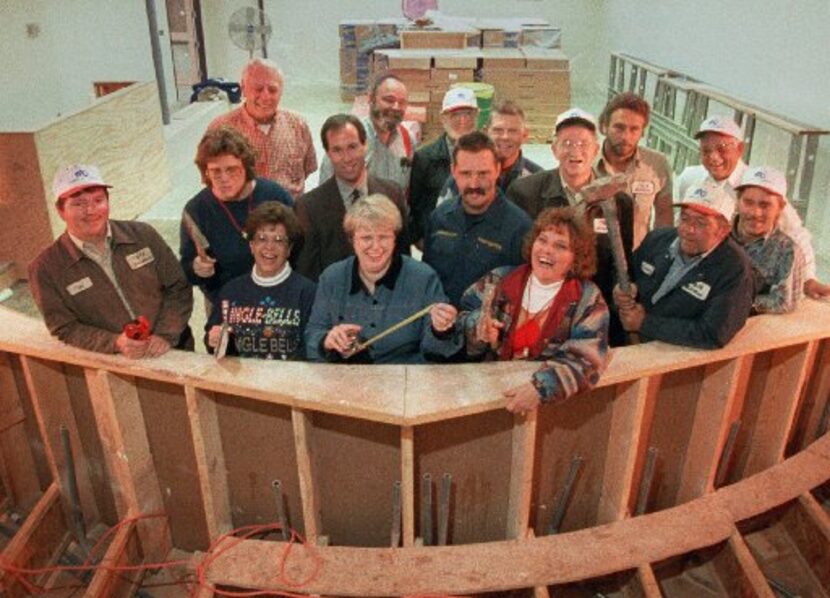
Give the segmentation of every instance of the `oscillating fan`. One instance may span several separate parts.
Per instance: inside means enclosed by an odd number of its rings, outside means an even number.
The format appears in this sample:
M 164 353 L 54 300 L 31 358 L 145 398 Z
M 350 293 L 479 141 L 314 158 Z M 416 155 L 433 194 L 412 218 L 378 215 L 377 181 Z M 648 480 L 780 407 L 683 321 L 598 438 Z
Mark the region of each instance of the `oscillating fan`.
M 237 10 L 231 15 L 228 26 L 228 31 L 230 38 L 236 46 L 249 52 L 249 58 L 253 57 L 254 50 L 264 48 L 272 33 L 272 28 L 269 17 L 262 10 L 252 7 L 244 7 Z

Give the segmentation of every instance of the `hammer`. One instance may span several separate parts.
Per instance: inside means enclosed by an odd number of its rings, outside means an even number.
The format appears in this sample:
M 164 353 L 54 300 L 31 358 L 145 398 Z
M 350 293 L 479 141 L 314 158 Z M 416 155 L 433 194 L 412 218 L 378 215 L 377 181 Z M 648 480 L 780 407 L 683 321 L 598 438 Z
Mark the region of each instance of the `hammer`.
M 578 194 L 580 199 L 589 205 L 598 203 L 602 211 L 605 221 L 617 279 L 620 288 L 625 294 L 630 294 L 631 288 L 627 262 L 623 246 L 618 217 L 615 198 L 616 194 L 627 190 L 628 185 L 627 178 L 624 174 L 616 174 L 611 176 L 597 179 L 582 189 Z M 629 333 L 630 344 L 637 344 L 640 336 L 635 333 Z

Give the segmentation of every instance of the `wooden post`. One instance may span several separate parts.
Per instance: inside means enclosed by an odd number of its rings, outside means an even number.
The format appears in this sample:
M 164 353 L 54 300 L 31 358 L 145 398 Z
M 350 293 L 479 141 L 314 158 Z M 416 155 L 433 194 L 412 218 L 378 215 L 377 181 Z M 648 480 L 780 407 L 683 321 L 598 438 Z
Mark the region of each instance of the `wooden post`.
M 751 589 L 751 595 L 761 598 L 772 598 L 776 596 L 772 591 L 763 573 L 751 553 L 739 531 L 736 531 L 729 539 L 727 547 L 731 552 L 735 560 L 728 565 L 722 564 L 723 576 L 729 578 L 742 578 L 742 589 Z M 732 559 L 723 559 L 724 563 Z M 736 565 L 738 570 L 732 570 Z
M 137 515 L 155 515 L 164 513 L 164 504 L 149 445 L 135 379 L 101 370 L 85 369 L 85 375 L 112 483 L 116 507 L 121 518 Z M 164 517 L 138 521 L 138 531 L 143 553 L 148 560 L 155 561 L 165 558 L 172 546 L 169 524 Z
M 87 460 L 80 438 L 63 370 L 63 365 L 58 362 L 49 362 L 26 356 L 21 356 L 22 368 L 34 410 L 44 441 L 44 451 L 53 477 L 58 483 L 64 497 L 68 497 L 67 490 L 63 488 L 66 462 L 61 439 L 60 428 L 63 424 L 69 431 L 75 459 L 75 471 L 82 510 L 87 529 L 99 521 L 100 516 L 87 465 Z
M 677 496 L 675 502 L 679 504 L 704 495 L 714 490 L 714 481 L 723 448 L 727 438 L 737 402 L 742 404 L 753 363 L 753 355 L 748 355 L 723 363 L 710 364 L 705 368 L 703 381 L 700 392 L 697 398 L 691 435 L 684 457 Z
M 184 389 L 198 473 L 205 513 L 208 535 L 212 541 L 232 529 L 231 512 L 226 469 L 214 397 L 213 393 L 196 388 L 187 384 Z
M 654 574 L 652 567 L 648 564 L 643 564 L 637 567 L 637 579 L 642 590 L 642 595 L 646 598 L 662 598 L 662 593 L 658 582 Z
M 47 566 L 56 561 L 67 545 L 70 537 L 60 499 L 60 489 L 57 483 L 53 482 L 37 503 L 18 531 L 5 548 L 0 556 L 3 562 L 26 568 L 35 568 Z M 0 578 L 0 594 L 9 598 L 16 598 L 29 595 L 13 577 L 5 574 Z
M 635 492 L 634 481 L 638 476 L 637 463 L 644 455 L 656 397 L 660 383 L 660 376 L 653 376 L 628 383 L 620 384 L 617 389 L 617 396 L 612 405 L 613 414 L 610 429 L 608 433 L 611 441 L 608 445 L 602 491 L 598 509 L 597 524 L 609 523 L 629 516 L 632 497 Z
M 133 596 L 143 575 L 142 571 L 136 571 L 118 574 L 104 567 L 111 567 L 136 565 L 142 562 L 137 533 L 137 527 L 135 521 L 122 526 L 112 540 L 100 564 L 102 568 L 98 569 L 84 596 L 88 598 L 110 598 L 116 596 Z
M 521 539 L 526 535 L 529 524 L 532 493 L 533 473 L 538 415 L 536 409 L 525 415 L 514 415 L 514 420 L 512 432 L 512 446 L 507 523 L 507 538 L 512 539 Z
M 0 353 L 0 452 L 2 468 L 0 472 L 5 490 L 11 499 L 13 504 L 25 510 L 34 505 L 42 493 L 35 463 L 25 425 L 25 414 L 21 404 L 21 400 L 7 353 Z
M 401 487 L 403 542 L 403 547 L 412 547 L 415 543 L 415 518 L 416 514 L 415 503 L 415 469 L 414 446 L 414 427 L 404 425 L 401 429 Z
M 302 503 L 304 525 L 306 538 L 309 543 L 316 544 L 320 540 L 322 533 L 321 508 L 318 487 L 315 483 L 314 462 L 312 414 L 300 409 L 292 409 L 292 418 L 300 491 Z

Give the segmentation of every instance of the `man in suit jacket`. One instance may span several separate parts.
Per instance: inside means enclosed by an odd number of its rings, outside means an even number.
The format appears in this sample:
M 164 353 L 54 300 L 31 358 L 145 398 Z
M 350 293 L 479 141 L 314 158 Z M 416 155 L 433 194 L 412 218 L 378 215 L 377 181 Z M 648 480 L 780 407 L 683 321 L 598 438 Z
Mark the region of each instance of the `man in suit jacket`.
M 343 221 L 348 207 L 358 198 L 377 193 L 388 196 L 401 211 L 403 222 L 407 222 L 407 209 L 400 187 L 393 182 L 371 176 L 366 166 L 367 137 L 365 128 L 361 121 L 353 115 L 339 114 L 327 118 L 321 129 L 321 140 L 332 167 L 334 174 L 313 190 L 301 196 L 297 201 L 295 208 L 304 236 L 295 266 L 299 273 L 315 281 L 326 267 L 353 254 L 352 245 L 343 228 Z M 409 235 L 405 227 L 397 238 L 397 251 L 409 254 Z

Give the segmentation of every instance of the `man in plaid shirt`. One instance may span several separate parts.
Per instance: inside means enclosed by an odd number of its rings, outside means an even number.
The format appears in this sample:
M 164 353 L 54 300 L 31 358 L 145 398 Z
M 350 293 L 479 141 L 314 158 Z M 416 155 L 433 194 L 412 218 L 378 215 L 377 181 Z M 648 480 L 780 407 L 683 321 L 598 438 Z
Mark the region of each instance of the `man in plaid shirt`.
M 209 130 L 226 124 L 240 131 L 249 141 L 258 154 L 255 168 L 257 175 L 279 182 L 295 199 L 304 192 L 305 179 L 317 169 L 317 159 L 309 127 L 302 116 L 292 111 L 278 108 L 283 88 L 283 76 L 276 64 L 270 60 L 255 58 L 246 65 L 241 75 L 241 87 L 245 100 L 242 106 L 213 120 L 209 126 Z

